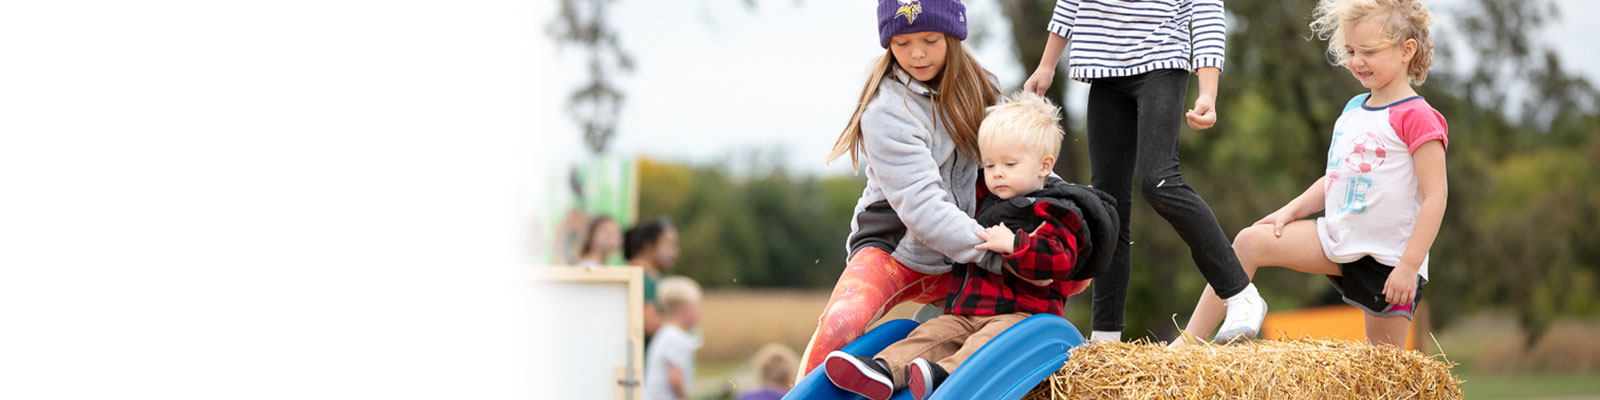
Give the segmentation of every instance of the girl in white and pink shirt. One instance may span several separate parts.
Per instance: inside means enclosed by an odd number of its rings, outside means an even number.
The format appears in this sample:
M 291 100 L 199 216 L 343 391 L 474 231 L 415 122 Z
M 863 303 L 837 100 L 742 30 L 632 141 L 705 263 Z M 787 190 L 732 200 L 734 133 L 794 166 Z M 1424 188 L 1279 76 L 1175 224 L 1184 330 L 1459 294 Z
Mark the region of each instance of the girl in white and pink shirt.
M 1419 0 L 1320 0 L 1311 29 L 1328 42 L 1328 53 L 1371 92 L 1351 98 L 1335 125 L 1324 175 L 1294 200 L 1239 233 L 1233 246 L 1245 270 L 1252 275 L 1259 266 L 1279 266 L 1329 277 L 1346 302 L 1364 310 L 1366 331 L 1370 343 L 1405 345 L 1414 308 L 1428 279 L 1428 252 L 1437 235 L 1446 205 L 1447 187 L 1445 156 L 1448 140 L 1446 119 L 1413 90 L 1412 84 L 1422 84 L 1432 63 L 1433 44 L 1428 31 L 1433 17 Z M 1186 328 L 1187 337 L 1205 337 L 1221 318 L 1225 306 L 1208 286 Z M 1301 220 L 1319 211 L 1325 215 L 1314 220 Z

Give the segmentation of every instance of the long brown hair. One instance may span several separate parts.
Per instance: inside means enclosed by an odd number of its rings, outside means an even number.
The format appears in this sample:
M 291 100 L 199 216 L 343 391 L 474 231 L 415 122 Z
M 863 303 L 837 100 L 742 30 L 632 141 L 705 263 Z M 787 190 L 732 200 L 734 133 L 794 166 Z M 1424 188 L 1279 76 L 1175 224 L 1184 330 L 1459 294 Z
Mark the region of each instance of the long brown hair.
M 936 105 L 933 111 L 933 116 L 937 123 L 941 123 L 964 155 L 976 159 L 978 155 L 977 139 L 985 108 L 995 103 L 1000 91 L 993 84 L 993 75 L 981 66 L 968 52 L 961 40 L 949 34 L 944 34 L 947 45 L 946 64 L 938 79 Z M 859 154 L 865 151 L 862 147 L 861 117 L 883 79 L 893 73 L 898 64 L 890 50 L 885 53 L 874 65 L 859 98 L 857 107 L 831 151 L 824 161 L 829 163 L 847 153 L 851 156 L 852 168 L 859 168 Z

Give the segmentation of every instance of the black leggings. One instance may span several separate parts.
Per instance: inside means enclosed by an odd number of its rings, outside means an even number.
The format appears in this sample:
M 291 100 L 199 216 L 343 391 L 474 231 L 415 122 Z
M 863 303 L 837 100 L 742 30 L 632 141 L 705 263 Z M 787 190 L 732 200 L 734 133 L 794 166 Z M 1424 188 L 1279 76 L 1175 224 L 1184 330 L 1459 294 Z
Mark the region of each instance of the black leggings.
M 1091 86 L 1087 110 L 1088 146 L 1093 185 L 1117 198 L 1121 228 L 1110 268 L 1094 280 L 1092 329 L 1099 331 L 1121 331 L 1124 327 L 1124 312 L 1131 269 L 1130 248 L 1130 219 L 1132 183 L 1136 177 L 1141 192 L 1152 208 L 1170 224 L 1189 247 L 1195 264 L 1220 297 L 1228 298 L 1242 291 L 1249 282 L 1225 234 L 1211 210 L 1199 195 L 1181 176 L 1178 155 L 1178 137 L 1183 119 L 1189 72 L 1178 69 L 1162 69 L 1135 76 L 1095 79 Z

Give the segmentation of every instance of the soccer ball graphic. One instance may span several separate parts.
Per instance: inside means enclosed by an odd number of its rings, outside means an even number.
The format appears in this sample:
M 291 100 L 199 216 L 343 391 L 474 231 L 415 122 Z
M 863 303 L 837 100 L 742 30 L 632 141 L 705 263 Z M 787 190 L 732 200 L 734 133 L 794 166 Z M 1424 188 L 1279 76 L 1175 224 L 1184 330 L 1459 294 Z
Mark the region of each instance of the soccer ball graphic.
M 1351 140 L 1352 147 L 1350 153 L 1345 156 L 1343 163 L 1350 170 L 1360 173 L 1368 173 L 1385 162 L 1386 152 L 1376 134 L 1368 132 Z

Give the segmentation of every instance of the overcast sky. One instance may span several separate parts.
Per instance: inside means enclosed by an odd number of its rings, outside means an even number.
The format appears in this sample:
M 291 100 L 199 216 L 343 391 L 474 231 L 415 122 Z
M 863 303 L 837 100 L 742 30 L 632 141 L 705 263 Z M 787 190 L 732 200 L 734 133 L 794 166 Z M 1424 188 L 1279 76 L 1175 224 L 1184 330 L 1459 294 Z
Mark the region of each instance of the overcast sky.
M 635 57 L 637 69 L 623 81 L 626 98 L 612 147 L 614 153 L 700 162 L 714 161 L 751 148 L 778 149 L 793 170 L 816 172 L 848 172 L 847 162 L 823 166 L 820 162 L 847 119 L 871 61 L 884 51 L 877 44 L 874 7 L 863 0 L 807 0 L 757 1 L 758 6 L 748 10 L 740 0 L 658 1 L 618 0 L 612 15 L 623 45 Z M 584 77 L 580 52 L 558 52 L 553 46 L 543 50 L 554 64 L 553 91 L 538 94 L 543 113 L 536 126 L 557 150 L 556 164 L 569 163 L 586 155 L 574 124 L 567 118 L 563 103 L 567 91 Z M 1600 52 L 1592 51 L 1592 38 L 1600 37 L 1600 25 L 1591 16 L 1600 15 L 1600 3 L 1592 0 L 1557 0 L 1564 17 L 1543 32 L 1569 67 L 1592 77 L 1600 76 Z M 994 1 L 967 1 L 974 37 L 968 39 L 981 61 L 1007 85 L 1016 84 L 1031 67 L 1015 64 L 1005 30 L 1009 29 Z M 1466 0 L 1441 0 L 1432 2 L 1438 19 L 1435 31 L 1447 36 L 1454 23 L 1445 9 L 1463 4 Z M 1081 113 L 1084 90 L 1076 90 L 1078 98 L 1067 101 L 1068 112 Z M 1057 84 L 1081 85 L 1058 76 Z M 548 2 L 546 14 L 553 13 L 555 2 Z

